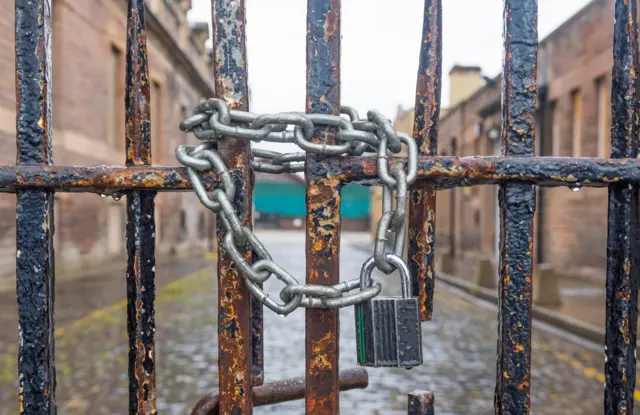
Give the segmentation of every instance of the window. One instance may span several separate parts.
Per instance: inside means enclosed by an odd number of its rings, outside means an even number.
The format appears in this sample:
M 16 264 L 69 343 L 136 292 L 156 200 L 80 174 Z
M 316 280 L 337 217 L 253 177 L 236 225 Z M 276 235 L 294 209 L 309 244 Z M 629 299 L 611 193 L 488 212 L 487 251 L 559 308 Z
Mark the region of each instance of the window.
M 571 95 L 572 101 L 572 131 L 573 153 L 573 157 L 580 157 L 582 150 L 582 93 L 578 90 L 574 90 Z
M 598 156 L 601 157 L 606 158 L 610 157 L 611 150 L 610 131 L 610 88 L 607 80 L 604 76 L 596 80 L 597 98 L 597 106 L 598 116 L 597 120 L 598 124 Z
M 151 130 L 152 152 L 152 160 L 156 165 L 161 163 L 163 154 L 162 149 L 162 109 L 163 101 L 161 85 L 157 82 L 152 82 L 150 116 L 151 114 Z
M 121 98 L 124 90 L 124 83 L 122 77 L 123 64 L 122 61 L 122 52 L 116 47 L 112 45 L 109 58 L 109 63 L 107 69 L 108 107 L 106 112 L 108 117 L 107 122 L 107 144 L 112 147 L 116 147 L 121 141 L 121 136 L 124 126 L 122 120 L 124 108 Z

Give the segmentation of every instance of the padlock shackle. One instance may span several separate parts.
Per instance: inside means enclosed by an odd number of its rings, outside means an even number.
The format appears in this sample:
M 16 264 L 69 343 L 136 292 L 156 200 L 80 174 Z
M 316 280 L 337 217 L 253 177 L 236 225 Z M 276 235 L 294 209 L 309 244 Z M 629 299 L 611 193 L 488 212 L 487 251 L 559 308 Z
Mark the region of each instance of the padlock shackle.
M 406 263 L 402 258 L 392 253 L 386 253 L 385 258 L 395 269 L 399 271 L 401 278 L 401 282 L 402 298 L 411 298 L 411 289 L 410 272 Z M 370 257 L 363 265 L 360 276 L 360 289 L 363 290 L 371 285 L 371 273 L 376 266 L 375 261 L 375 257 Z

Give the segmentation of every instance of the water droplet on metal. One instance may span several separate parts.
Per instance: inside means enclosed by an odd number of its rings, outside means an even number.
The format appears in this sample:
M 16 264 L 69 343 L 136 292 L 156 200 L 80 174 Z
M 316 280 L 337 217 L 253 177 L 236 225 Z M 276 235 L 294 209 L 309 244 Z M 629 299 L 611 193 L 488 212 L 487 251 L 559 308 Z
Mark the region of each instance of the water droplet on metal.
M 576 192 L 580 191 L 581 187 L 581 185 L 577 184 L 573 184 L 575 185 L 570 186 L 570 190 L 573 192 Z
M 118 194 L 115 194 L 112 196 L 113 200 L 118 201 L 121 199 L 122 195 Z
M 100 194 L 100 197 L 105 198 L 108 196 L 105 194 Z

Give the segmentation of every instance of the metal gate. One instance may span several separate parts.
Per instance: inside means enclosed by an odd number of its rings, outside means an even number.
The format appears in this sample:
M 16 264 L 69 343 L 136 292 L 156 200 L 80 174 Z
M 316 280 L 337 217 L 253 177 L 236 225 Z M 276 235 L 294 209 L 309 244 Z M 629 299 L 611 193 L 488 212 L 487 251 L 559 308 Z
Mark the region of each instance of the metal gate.
M 419 149 L 416 183 L 409 188 L 409 256 L 413 295 L 419 297 L 421 320 L 430 321 L 433 312 L 435 211 L 436 189 L 495 183 L 500 186 L 501 234 L 499 332 L 495 409 L 499 414 L 526 414 L 530 408 L 533 227 L 537 186 L 609 186 L 609 203 L 604 413 L 627 414 L 633 412 L 636 356 L 638 240 L 637 203 L 640 164 L 636 158 L 638 150 L 638 48 L 635 0 L 615 0 L 612 80 L 612 159 L 534 157 L 537 44 L 537 0 L 504 0 L 504 53 L 502 87 L 502 157 L 475 157 L 463 158 L 436 156 L 440 100 L 442 13 L 441 0 L 426 0 L 416 93 L 414 136 Z M 53 165 L 51 111 L 51 0 L 16 0 L 17 165 L 0 166 L 0 187 L 5 192 L 17 192 L 17 293 L 19 312 L 19 406 L 21 414 L 55 414 L 53 192 L 123 193 L 127 195 L 127 269 L 130 414 L 155 414 L 154 301 L 154 197 L 157 191 L 192 190 L 187 168 L 152 166 L 147 55 L 143 0 L 129 0 L 126 64 L 126 164 L 122 166 L 63 166 Z M 263 385 L 262 305 L 250 292 L 222 243 L 219 258 L 219 391 L 203 398 L 193 413 L 249 414 L 255 406 L 304 397 L 308 414 L 338 414 L 340 390 L 367 386 L 365 369 L 338 371 L 338 310 L 325 308 L 309 308 L 306 313 L 306 378 Z M 337 285 L 340 244 L 339 191 L 348 182 L 379 184 L 376 157 L 335 157 L 310 152 L 306 156 L 307 204 L 307 284 Z M 308 0 L 307 35 L 307 113 L 340 115 L 340 0 Z M 232 109 L 248 110 L 244 0 L 213 0 L 215 91 Z M 233 206 L 244 226 L 251 226 L 252 166 L 248 141 L 221 139 L 218 149 L 237 186 Z M 409 414 L 433 413 L 433 394 L 417 392 L 409 396 Z M 336 143 L 336 127 L 316 127 L 312 143 Z M 216 173 L 200 175 L 205 191 L 219 187 Z M 404 166 L 406 158 L 393 157 L 389 166 Z

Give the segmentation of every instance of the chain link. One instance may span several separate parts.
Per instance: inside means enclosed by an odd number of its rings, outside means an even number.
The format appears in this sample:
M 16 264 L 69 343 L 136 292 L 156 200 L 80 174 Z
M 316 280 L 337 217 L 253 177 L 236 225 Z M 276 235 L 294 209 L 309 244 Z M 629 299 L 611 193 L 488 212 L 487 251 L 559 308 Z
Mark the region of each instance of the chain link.
M 180 145 L 176 151 L 177 160 L 187 167 L 188 176 L 200 201 L 220 217 L 225 232 L 222 243 L 243 277 L 250 292 L 263 304 L 278 314 L 287 315 L 299 307 L 314 308 L 341 308 L 367 301 L 381 293 L 381 283 L 374 281 L 367 287 L 361 287 L 359 278 L 342 282 L 332 286 L 300 284 L 297 279 L 273 261 L 268 251 L 251 230 L 244 226 L 233 208 L 236 188 L 230 173 L 215 148 L 215 142 L 223 137 L 229 137 L 260 142 L 294 143 L 307 152 L 328 156 L 354 155 L 359 156 L 367 152 L 376 153 L 379 176 L 383 189 L 383 215 L 379 222 L 374 251 L 375 265 L 388 275 L 396 269 L 387 259 L 386 244 L 388 233 L 395 233 L 393 251 L 398 257 L 403 255 L 406 230 L 405 223 L 408 185 L 415 181 L 417 174 L 417 147 L 413 138 L 395 131 L 390 121 L 376 111 L 368 111 L 366 120 L 362 120 L 353 108 L 343 107 L 340 112 L 347 117 L 319 114 L 309 114 L 293 112 L 261 115 L 230 109 L 223 100 L 211 99 L 198 105 L 191 116 L 179 124 L 182 131 L 191 132 L 204 143 L 198 146 Z M 256 171 L 271 173 L 292 173 L 305 171 L 306 152 L 282 153 L 260 149 L 252 149 L 252 168 Z M 336 144 L 316 143 L 311 142 L 317 126 L 331 126 L 337 128 Z M 399 153 L 403 144 L 408 148 L 407 173 L 401 164 L 388 172 L 388 151 Z M 214 170 L 221 183 L 209 196 L 198 173 Z M 273 276 L 284 284 L 277 300 L 269 296 L 260 286 Z M 255 252 L 258 260 L 251 265 L 242 255 L 248 248 Z M 392 205 L 395 191 L 395 209 Z

